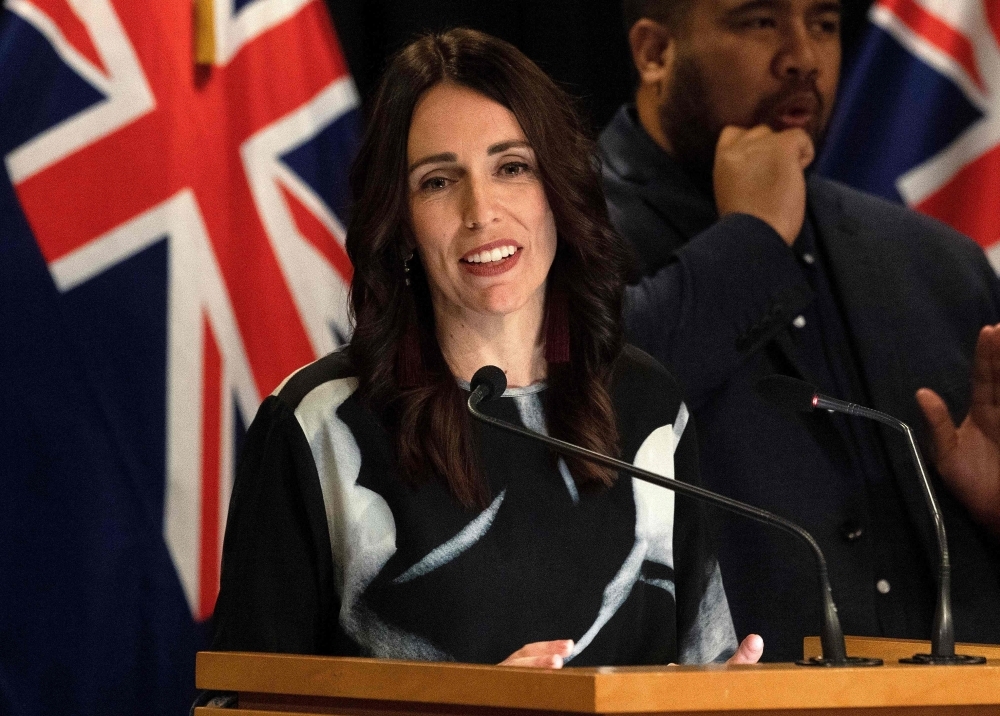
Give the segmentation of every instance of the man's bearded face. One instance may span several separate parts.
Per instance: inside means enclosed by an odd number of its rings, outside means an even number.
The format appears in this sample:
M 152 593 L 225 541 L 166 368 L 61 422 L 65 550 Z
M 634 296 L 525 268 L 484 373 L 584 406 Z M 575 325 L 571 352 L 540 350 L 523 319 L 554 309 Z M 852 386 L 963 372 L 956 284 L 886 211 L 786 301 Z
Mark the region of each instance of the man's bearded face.
M 727 124 L 750 128 L 764 123 L 776 131 L 797 127 L 809 133 L 817 149 L 827 126 L 835 96 L 840 64 L 839 5 L 821 0 L 796 0 L 772 7 L 739 0 L 703 0 L 692 5 L 682 34 L 675 39 L 678 50 L 668 91 L 659 108 L 660 124 L 676 158 L 692 173 L 701 178 L 711 176 L 715 147 L 720 132 Z

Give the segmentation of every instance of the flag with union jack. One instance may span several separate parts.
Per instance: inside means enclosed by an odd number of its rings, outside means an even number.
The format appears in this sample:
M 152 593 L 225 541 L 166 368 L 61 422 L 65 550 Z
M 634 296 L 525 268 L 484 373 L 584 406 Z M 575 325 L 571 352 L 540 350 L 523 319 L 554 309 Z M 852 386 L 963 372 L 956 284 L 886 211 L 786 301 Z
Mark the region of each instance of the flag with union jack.
M 357 139 L 358 97 L 322 0 L 4 0 L 0 31 L 0 264 L 0 714 L 184 713 L 194 693 L 194 653 L 205 645 L 218 586 L 221 543 L 235 459 L 243 433 L 262 399 L 291 371 L 340 345 L 349 332 L 345 295 L 352 271 L 343 248 L 348 167 Z
M 994 267 L 1000 271 L 1000 2 L 996 0 L 877 0 L 869 10 L 870 28 L 852 67 L 843 80 L 839 102 L 818 166 L 821 173 L 892 200 L 899 201 L 947 223 L 976 240 L 985 249 Z

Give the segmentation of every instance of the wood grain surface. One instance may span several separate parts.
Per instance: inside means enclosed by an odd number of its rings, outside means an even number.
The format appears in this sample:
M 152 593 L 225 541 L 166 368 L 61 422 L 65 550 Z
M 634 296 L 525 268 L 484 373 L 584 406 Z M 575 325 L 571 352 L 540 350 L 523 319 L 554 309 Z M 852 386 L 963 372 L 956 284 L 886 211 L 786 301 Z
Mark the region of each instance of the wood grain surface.
M 881 668 L 820 668 L 789 665 L 566 668 L 557 671 L 494 666 L 263 654 L 204 652 L 198 655 L 197 687 L 240 692 L 240 711 L 227 710 L 227 716 L 252 713 L 322 713 L 352 716 L 368 713 L 442 715 L 465 714 L 600 714 L 769 713 L 774 714 L 877 713 L 881 716 L 929 714 L 1000 714 L 1000 660 L 994 659 L 982 666 L 912 666 L 889 662 Z M 907 656 L 914 652 L 910 644 L 904 644 Z M 209 708 L 198 714 L 213 714 Z

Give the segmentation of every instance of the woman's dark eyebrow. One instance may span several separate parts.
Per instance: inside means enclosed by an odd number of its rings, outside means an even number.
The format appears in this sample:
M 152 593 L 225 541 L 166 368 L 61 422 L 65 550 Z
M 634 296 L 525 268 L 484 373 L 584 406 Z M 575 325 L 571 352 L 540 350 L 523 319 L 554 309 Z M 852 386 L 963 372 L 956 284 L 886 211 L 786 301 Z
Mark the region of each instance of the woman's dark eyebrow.
M 428 163 L 447 162 L 457 162 L 457 155 L 453 153 L 439 153 L 439 154 L 427 156 L 413 163 L 408 169 L 408 173 L 412 173 L 418 167 Z M 525 147 L 530 148 L 529 142 L 522 140 L 510 140 L 492 145 L 487 150 L 488 155 L 498 154 L 515 147 Z
M 408 173 L 412 173 L 419 166 L 430 163 L 445 162 L 457 162 L 457 155 L 453 153 L 439 153 L 441 154 L 432 155 L 422 158 L 411 165 L 408 170 Z
M 525 140 L 511 140 L 492 145 L 488 148 L 487 155 L 492 155 L 503 152 L 514 147 L 526 147 L 530 149 L 531 147 L 530 143 Z

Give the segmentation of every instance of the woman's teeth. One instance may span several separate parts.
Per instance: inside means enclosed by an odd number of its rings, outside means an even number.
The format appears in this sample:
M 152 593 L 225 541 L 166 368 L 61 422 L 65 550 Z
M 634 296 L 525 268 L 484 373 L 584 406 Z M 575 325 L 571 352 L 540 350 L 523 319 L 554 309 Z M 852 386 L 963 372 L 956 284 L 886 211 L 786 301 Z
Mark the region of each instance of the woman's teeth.
M 470 256 L 465 260 L 470 263 L 486 263 L 499 261 L 514 254 L 517 250 L 516 246 L 511 245 L 495 248 L 491 250 L 485 250 L 479 253 Z

